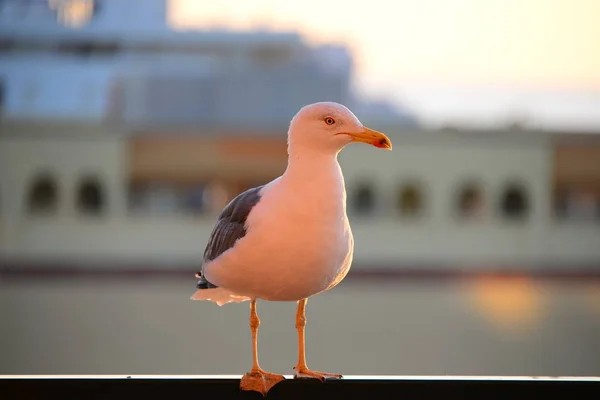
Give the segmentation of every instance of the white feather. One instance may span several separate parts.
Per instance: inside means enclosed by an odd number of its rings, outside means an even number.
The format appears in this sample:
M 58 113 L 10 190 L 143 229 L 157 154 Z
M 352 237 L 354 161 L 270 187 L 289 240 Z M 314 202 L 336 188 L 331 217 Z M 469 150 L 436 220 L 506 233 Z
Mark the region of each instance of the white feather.
M 302 176 L 309 171 L 305 169 L 297 174 L 292 167 L 279 179 L 272 182 L 264 188 L 261 200 L 252 210 L 247 220 L 247 234 L 230 249 L 214 261 L 206 264 L 204 268 L 205 277 L 217 286 L 226 288 L 237 295 L 276 301 L 294 301 L 314 295 L 331 287 L 332 283 L 339 282 L 348 271 L 352 258 L 353 238 L 345 211 L 345 191 L 340 169 L 335 157 L 310 164 L 309 170 L 318 169 L 319 173 L 309 181 Z

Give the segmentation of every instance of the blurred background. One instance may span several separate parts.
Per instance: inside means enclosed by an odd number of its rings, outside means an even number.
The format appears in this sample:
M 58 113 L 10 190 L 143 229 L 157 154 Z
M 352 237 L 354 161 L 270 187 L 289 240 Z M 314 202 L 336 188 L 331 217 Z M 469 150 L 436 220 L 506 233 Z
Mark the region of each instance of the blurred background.
M 348 190 L 348 211 L 356 239 L 355 261 L 348 277 L 338 288 L 308 301 L 307 350 L 309 367 L 348 374 L 600 375 L 600 3 L 595 0 L 505 0 L 339 1 L 53 0 L 1 0 L 0 15 L 0 374 L 243 374 L 252 364 L 247 304 L 223 306 L 190 301 L 206 242 L 218 212 L 238 192 L 278 176 L 286 167 L 286 126 L 301 106 L 318 101 L 336 101 L 349 106 L 365 125 L 389 134 L 395 151 L 384 154 L 366 146 L 350 146 L 340 156 Z M 259 339 L 261 365 L 289 375 L 296 360 L 295 303 L 259 303 L 262 322 Z

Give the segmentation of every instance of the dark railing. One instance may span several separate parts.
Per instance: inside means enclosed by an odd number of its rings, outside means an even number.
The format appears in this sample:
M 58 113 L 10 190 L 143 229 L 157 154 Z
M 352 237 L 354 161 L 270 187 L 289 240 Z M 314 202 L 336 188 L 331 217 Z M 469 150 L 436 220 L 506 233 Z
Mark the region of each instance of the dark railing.
M 444 399 L 452 398 L 471 399 L 527 399 L 556 397 L 562 399 L 578 398 L 585 399 L 600 399 L 600 377 L 545 377 L 427 376 L 348 376 L 341 380 L 328 381 L 324 383 L 312 380 L 295 380 L 289 375 L 286 380 L 273 387 L 267 395 L 267 399 L 328 399 L 333 398 L 366 400 L 375 399 Z M 32 375 L 28 376 L 0 376 L 0 399 L 43 399 L 56 397 L 62 399 L 108 399 L 112 400 L 151 399 L 262 399 L 262 394 L 255 392 L 243 392 L 239 390 L 240 376 L 235 375 L 227 376 L 111 376 L 107 375 L 59 376 Z

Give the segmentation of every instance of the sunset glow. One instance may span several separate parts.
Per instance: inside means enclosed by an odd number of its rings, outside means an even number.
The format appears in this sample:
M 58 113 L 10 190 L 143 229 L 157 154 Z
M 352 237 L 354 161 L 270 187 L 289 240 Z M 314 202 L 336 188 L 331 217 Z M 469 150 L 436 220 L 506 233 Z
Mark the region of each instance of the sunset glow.
M 275 29 L 297 29 L 313 41 L 343 41 L 355 51 L 358 73 L 396 82 L 421 82 L 435 84 L 467 84 L 508 85 L 573 89 L 589 89 L 600 88 L 600 52 L 598 48 L 600 29 L 596 16 L 600 15 L 600 2 L 595 0 L 425 0 L 417 2 L 410 0 L 391 2 L 380 0 L 352 4 L 343 0 L 318 1 L 264 0 L 249 2 L 238 0 L 226 0 L 216 3 L 193 0 L 171 0 L 171 22 L 178 28 L 208 28 L 217 26 L 245 29 L 265 26 Z
M 487 277 L 478 279 L 471 283 L 469 292 L 475 306 L 479 311 L 481 315 L 499 327 L 514 331 L 526 330 L 534 327 L 539 318 L 542 310 L 540 294 L 533 282 L 526 278 L 501 278 Z

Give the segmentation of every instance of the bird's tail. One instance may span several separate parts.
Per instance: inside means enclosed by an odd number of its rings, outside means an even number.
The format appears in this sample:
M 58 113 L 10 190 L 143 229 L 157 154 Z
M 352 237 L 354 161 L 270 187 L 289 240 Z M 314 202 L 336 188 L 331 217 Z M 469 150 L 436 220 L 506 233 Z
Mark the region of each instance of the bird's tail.
M 192 300 L 200 300 L 211 301 L 215 303 L 220 306 L 229 303 L 233 302 L 238 303 L 251 300 L 249 297 L 236 295 L 230 291 L 220 287 L 215 288 L 205 289 L 198 289 L 191 297 Z
M 204 285 L 202 281 L 197 285 L 198 289 L 191 297 L 192 300 L 198 300 L 211 301 L 220 306 L 229 303 L 238 303 L 251 300 L 250 297 L 237 295 L 230 290 L 212 285 Z M 198 278 L 203 278 L 199 272 L 196 276 Z

